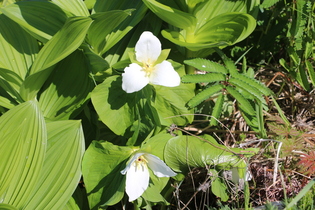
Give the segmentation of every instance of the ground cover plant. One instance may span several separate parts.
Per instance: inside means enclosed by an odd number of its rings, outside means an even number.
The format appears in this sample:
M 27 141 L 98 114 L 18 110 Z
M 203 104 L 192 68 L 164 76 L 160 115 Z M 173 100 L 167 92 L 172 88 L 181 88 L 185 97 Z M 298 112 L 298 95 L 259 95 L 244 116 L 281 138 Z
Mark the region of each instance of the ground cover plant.
M 315 136 L 314 121 L 315 111 L 314 32 L 315 3 L 311 0 L 282 1 L 272 0 L 176 0 L 172 1 L 162 0 L 50 0 L 2 0 L 0 7 L 0 209 L 225 209 L 250 209 L 265 205 L 265 209 L 314 209 Z

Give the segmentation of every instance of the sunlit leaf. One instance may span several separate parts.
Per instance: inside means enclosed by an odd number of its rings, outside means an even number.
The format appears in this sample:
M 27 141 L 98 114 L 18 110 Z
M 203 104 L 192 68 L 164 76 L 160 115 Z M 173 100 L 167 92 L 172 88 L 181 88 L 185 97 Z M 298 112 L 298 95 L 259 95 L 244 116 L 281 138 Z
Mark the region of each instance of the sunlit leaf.
M 67 16 L 59 7 L 47 1 L 22 1 L 15 4 L 12 4 L 6 7 L 1 9 L 4 14 L 24 28 L 33 36 L 37 39 L 45 43 L 46 42 L 51 39 L 51 38 L 56 32 L 60 30 L 64 23 L 66 22 Z
M 122 147 L 114 145 L 108 142 L 101 142 L 93 141 L 87 150 L 84 156 L 82 166 L 83 176 L 87 190 L 90 207 L 93 210 L 97 210 L 100 205 L 111 205 L 115 204 L 121 200 L 124 194 L 125 182 L 125 177 L 119 172 L 125 168 L 125 163 L 133 151 L 132 147 Z
M 35 101 L 28 101 L 17 106 L 10 110 L 0 117 L 0 158 L 3 164 L 0 164 L 0 196 L 3 202 L 14 206 L 20 209 L 27 203 L 29 196 L 35 188 L 41 172 L 43 164 L 47 141 L 46 125 L 43 117 L 38 107 L 38 103 Z
M 47 123 L 48 141 L 48 145 L 43 168 L 41 171 L 40 176 L 36 183 L 36 187 L 32 194 L 29 195 L 30 199 L 24 209 L 62 209 L 71 197 L 79 182 L 81 175 L 81 162 L 85 148 L 84 147 L 84 136 L 80 121 L 56 121 L 54 122 Z
M 52 71 L 51 67 L 66 57 L 77 49 L 81 45 L 85 38 L 88 29 L 92 21 L 89 17 L 73 17 L 68 19 L 66 23 L 58 33 L 42 48 L 37 57 L 31 69 L 30 74 L 26 79 L 22 86 L 21 90 L 21 94 L 24 99 L 30 99 L 34 98 L 37 93 Z
M 86 58 L 82 52 L 77 50 L 56 65 L 55 70 L 50 76 L 43 87 L 44 91 L 40 94 L 39 104 L 42 110 L 45 117 L 51 120 L 69 119 L 69 117 L 75 117 L 75 110 L 79 109 L 86 100 L 90 92 L 93 88 L 94 84 L 92 80 L 89 76 L 90 73 L 88 67 Z
M 88 10 L 84 2 L 85 1 L 79 0 L 66 0 L 68 1 L 60 0 L 52 0 L 53 3 L 57 5 L 64 10 L 71 12 L 74 16 L 88 16 L 90 15 Z

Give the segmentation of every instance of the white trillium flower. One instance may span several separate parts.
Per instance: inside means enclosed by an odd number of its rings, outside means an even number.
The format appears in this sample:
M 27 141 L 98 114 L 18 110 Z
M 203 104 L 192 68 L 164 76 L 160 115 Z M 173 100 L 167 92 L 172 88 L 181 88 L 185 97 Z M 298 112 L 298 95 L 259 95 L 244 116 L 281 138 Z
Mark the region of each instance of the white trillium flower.
M 122 75 L 122 89 L 128 93 L 132 93 L 140 90 L 148 84 L 160 85 L 168 87 L 174 87 L 180 85 L 180 77 L 173 67 L 171 63 L 165 60 L 160 63 L 156 63 L 162 51 L 161 46 L 159 39 L 150 32 L 143 32 L 135 46 L 135 50 L 136 60 L 141 64 L 133 63 L 124 69 L 124 73 Z
M 132 156 L 129 160 L 125 169 L 121 171 L 122 175 L 126 175 L 126 192 L 129 197 L 130 202 L 135 200 L 141 196 L 147 188 L 149 184 L 149 173 L 148 166 L 157 177 L 171 177 L 177 174 L 171 170 L 160 158 L 151 154 L 145 153 L 137 153 Z

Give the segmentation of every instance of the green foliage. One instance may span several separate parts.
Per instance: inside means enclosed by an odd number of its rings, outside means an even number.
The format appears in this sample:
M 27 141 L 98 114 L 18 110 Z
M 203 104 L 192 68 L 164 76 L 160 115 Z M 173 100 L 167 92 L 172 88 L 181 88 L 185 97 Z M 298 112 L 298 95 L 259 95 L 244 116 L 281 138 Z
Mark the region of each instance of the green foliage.
M 264 96 L 269 96 L 272 94 L 271 90 L 258 81 L 244 73 L 239 73 L 234 65 L 225 55 L 221 54 L 223 60 L 225 64 L 225 66 L 213 62 L 208 60 L 198 58 L 190 60 L 185 60 L 184 63 L 194 67 L 200 71 L 206 71 L 206 74 L 189 74 L 182 77 L 182 82 L 199 83 L 209 82 L 208 87 L 200 92 L 188 102 L 189 107 L 194 107 L 210 97 L 214 97 L 217 98 L 214 108 L 212 112 L 212 116 L 217 119 L 220 117 L 223 109 L 223 102 L 224 98 L 223 96 L 227 94 L 233 97 L 237 102 L 239 107 L 242 111 L 247 121 L 255 130 L 262 131 L 263 127 L 263 122 L 258 122 L 262 117 L 256 115 L 263 106 L 266 107 L 266 102 Z M 210 125 L 216 125 L 217 121 L 213 119 L 210 121 Z M 257 103 L 258 107 L 252 105 Z

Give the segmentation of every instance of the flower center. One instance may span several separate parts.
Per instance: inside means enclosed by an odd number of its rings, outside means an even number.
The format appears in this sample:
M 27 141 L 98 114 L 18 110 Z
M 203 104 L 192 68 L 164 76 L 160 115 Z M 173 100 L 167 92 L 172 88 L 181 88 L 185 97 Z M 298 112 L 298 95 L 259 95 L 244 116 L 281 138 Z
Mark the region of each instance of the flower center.
M 146 168 L 147 170 L 147 161 L 143 156 L 139 156 L 137 160 L 135 160 L 133 164 L 136 164 L 134 165 L 137 171 L 139 170 L 144 171 Z
M 150 62 L 145 63 L 143 65 L 143 69 L 145 72 L 147 77 L 151 76 L 150 75 L 154 70 L 154 65 Z

